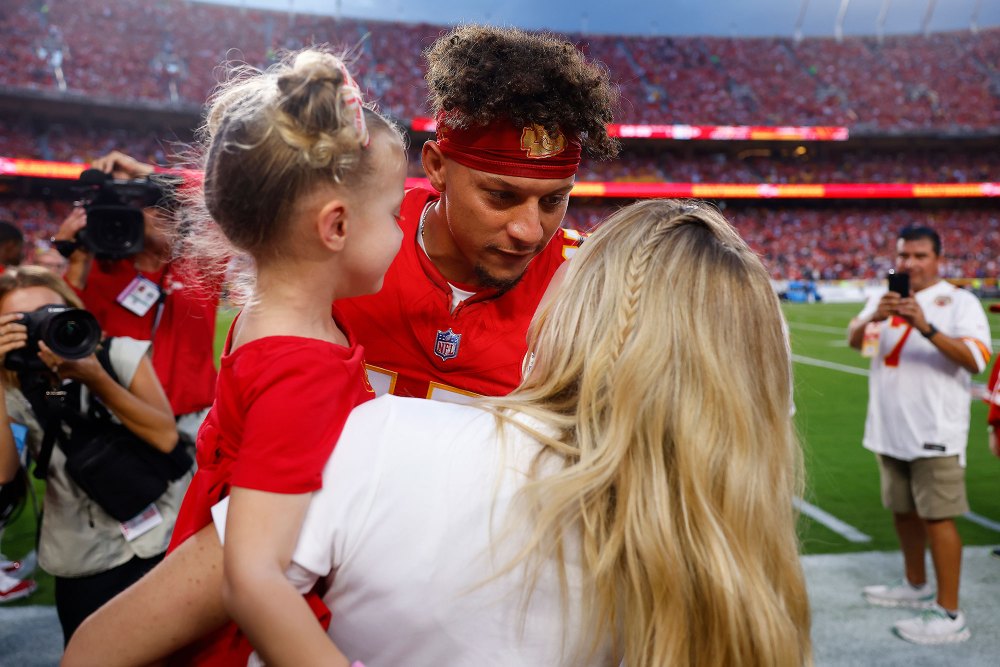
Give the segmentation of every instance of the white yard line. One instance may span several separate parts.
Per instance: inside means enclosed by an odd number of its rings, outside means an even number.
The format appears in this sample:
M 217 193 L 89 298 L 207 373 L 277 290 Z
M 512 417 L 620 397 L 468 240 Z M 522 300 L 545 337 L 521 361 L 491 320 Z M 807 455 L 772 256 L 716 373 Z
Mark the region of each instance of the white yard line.
M 847 335 L 847 327 L 834 327 L 801 322 L 795 322 L 789 321 L 788 326 L 793 329 L 798 329 L 823 333 L 827 333 L 840 335 L 846 339 Z
M 862 543 L 871 542 L 872 538 L 846 523 L 818 507 L 799 498 L 795 498 L 792 503 L 801 513 L 809 517 L 833 531 L 853 543 Z
M 1000 523 L 970 511 L 964 514 L 963 517 L 972 522 L 996 532 L 1000 533 Z
M 829 369 L 862 376 L 866 377 L 870 374 L 868 369 L 807 357 L 800 355 L 793 354 L 791 359 L 795 362 Z

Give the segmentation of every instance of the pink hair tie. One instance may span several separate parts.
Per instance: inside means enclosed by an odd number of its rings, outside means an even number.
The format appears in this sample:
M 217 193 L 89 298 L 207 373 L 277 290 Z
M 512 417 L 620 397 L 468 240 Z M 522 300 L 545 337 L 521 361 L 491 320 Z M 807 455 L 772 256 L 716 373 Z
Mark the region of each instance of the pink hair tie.
M 365 665 L 360 661 L 356 661 L 351 664 L 351 667 L 365 667 Z
M 364 104 L 360 88 L 343 63 L 339 63 L 338 66 L 344 77 L 344 88 L 346 92 L 344 99 L 345 105 L 353 117 L 352 119 L 354 127 L 361 140 L 361 145 L 366 148 L 370 145 L 370 135 L 364 117 Z M 356 664 L 351 667 L 365 667 L 359 663 Z

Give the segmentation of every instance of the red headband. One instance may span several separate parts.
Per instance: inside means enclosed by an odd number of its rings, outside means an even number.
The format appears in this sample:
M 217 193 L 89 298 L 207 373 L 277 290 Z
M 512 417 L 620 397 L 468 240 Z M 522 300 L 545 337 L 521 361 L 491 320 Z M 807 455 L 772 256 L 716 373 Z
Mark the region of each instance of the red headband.
M 542 179 L 562 179 L 575 175 L 581 159 L 581 144 L 577 138 L 569 138 L 561 132 L 553 135 L 537 124 L 517 128 L 507 119 L 497 120 L 488 125 L 462 129 L 453 128 L 447 125 L 445 113 L 440 113 L 437 118 L 437 144 L 446 157 L 464 166 L 489 173 L 518 177 Z

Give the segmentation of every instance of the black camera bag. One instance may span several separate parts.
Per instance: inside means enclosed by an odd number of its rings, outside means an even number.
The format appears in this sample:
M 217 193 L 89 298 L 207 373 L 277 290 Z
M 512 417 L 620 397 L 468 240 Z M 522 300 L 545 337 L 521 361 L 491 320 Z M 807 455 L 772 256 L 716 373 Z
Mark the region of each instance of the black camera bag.
M 67 475 L 109 515 L 119 521 L 126 521 L 138 515 L 165 492 L 169 483 L 180 478 L 190 469 L 193 462 L 185 447 L 179 444 L 168 454 L 157 450 L 120 424 L 114 422 L 109 411 L 92 395 L 86 415 L 80 412 L 80 384 L 75 381 L 64 386 L 65 392 L 47 392 L 47 420 L 39 465 L 44 464 L 44 475 L 53 441 L 57 441 L 65 454 Z M 98 348 L 96 355 L 102 366 L 117 383 L 121 384 L 110 363 L 109 353 L 110 339 Z M 70 428 L 70 436 L 66 436 L 62 423 Z

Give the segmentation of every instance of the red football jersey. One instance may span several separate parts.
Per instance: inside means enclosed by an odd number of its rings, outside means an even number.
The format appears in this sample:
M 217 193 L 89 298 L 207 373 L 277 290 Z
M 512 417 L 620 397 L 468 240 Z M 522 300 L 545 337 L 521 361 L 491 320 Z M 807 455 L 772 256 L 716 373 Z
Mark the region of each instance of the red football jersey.
M 554 272 L 579 244 L 579 234 L 560 228 L 543 251 L 533 259 L 518 285 L 498 297 L 494 291 L 478 292 L 451 311 L 452 289 L 418 244 L 419 219 L 426 204 L 440 196 L 425 189 L 411 189 L 405 194 L 399 223 L 404 235 L 401 248 L 385 277 L 382 289 L 377 294 L 337 301 L 338 319 L 347 322 L 365 349 L 369 378 L 376 393 L 459 401 L 471 395 L 506 395 L 520 383 L 522 362 L 527 350 L 526 331 L 538 304 Z

